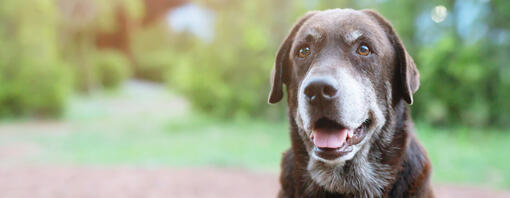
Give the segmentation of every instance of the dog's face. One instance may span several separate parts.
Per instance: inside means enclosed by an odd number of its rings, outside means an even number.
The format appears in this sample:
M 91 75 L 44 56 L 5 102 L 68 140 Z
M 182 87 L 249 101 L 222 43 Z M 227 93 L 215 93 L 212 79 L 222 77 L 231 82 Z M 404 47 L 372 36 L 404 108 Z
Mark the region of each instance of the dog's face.
M 269 99 L 270 103 L 278 102 L 283 96 L 282 83 L 287 85 L 289 111 L 299 129 L 299 133 L 311 160 L 338 166 L 355 157 L 366 157 L 370 144 L 374 141 L 384 141 L 375 138 L 385 136 L 379 133 L 386 123 L 390 108 L 397 102 L 403 100 L 412 104 L 412 95 L 419 87 L 419 76 L 416 67 L 390 24 L 378 14 L 370 10 L 358 11 L 347 9 L 336 9 L 309 13 L 299 20 L 283 43 L 278 52 L 272 78 L 272 88 Z

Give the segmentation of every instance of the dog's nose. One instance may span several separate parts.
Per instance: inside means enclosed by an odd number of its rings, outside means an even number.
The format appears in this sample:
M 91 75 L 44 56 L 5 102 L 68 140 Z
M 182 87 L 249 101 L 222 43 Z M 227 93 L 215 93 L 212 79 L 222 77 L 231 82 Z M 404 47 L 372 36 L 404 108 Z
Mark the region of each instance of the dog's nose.
M 329 77 L 316 77 L 308 80 L 306 84 L 304 86 L 304 93 L 308 100 L 311 101 L 321 98 L 321 99 L 330 100 L 336 97 L 338 92 L 338 88 L 337 83 L 333 78 Z

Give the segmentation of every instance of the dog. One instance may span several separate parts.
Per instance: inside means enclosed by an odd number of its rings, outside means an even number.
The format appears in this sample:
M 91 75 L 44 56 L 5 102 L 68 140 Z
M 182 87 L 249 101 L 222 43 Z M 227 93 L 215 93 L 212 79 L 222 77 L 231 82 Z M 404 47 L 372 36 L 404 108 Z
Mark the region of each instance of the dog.
M 331 9 L 322 11 L 310 11 L 297 21 L 278 50 L 271 78 L 271 89 L 269 95 L 269 104 L 278 103 L 283 97 L 283 83 L 286 88 L 290 128 L 291 148 L 283 153 L 280 178 L 281 188 L 277 197 L 429 197 L 434 197 L 429 180 L 431 165 L 426 152 L 415 137 L 413 124 L 408 108 L 413 102 L 413 95 L 419 88 L 419 73 L 413 59 L 408 53 L 392 25 L 374 10 Z

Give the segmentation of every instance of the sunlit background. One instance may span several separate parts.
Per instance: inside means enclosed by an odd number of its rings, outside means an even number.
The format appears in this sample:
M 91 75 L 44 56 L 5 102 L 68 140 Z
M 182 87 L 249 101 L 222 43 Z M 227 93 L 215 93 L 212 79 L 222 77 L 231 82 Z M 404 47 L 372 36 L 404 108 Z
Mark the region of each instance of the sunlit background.
M 420 140 L 426 148 L 433 164 L 433 182 L 439 197 L 510 197 L 510 0 L 440 0 L 424 1 L 390 0 L 243 0 L 0 0 L 0 197 L 274 197 L 278 188 L 278 175 L 281 152 L 290 147 L 285 103 L 268 106 L 269 75 L 277 48 L 295 21 L 308 10 L 335 8 L 375 9 L 392 22 L 418 66 L 421 74 L 421 86 L 415 97 L 412 112 Z

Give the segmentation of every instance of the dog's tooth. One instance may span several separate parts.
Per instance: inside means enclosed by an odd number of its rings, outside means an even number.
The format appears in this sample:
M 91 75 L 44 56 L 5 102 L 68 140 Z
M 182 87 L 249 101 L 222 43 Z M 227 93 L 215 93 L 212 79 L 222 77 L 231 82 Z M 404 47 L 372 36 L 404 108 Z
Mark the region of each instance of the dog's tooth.
M 354 131 L 352 130 L 348 130 L 347 134 L 348 138 L 351 138 L 353 135 Z

